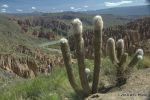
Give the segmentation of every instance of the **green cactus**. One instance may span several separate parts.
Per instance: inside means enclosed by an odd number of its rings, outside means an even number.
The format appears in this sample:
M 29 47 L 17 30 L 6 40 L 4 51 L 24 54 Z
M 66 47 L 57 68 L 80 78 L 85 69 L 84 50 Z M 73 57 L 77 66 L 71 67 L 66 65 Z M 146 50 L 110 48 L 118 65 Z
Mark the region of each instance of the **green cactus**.
M 76 93 L 80 94 L 80 90 L 79 87 L 76 82 L 75 79 L 71 65 L 71 61 L 70 48 L 68 42 L 68 40 L 64 38 L 63 37 L 60 41 L 62 54 L 64 59 L 64 61 L 66 68 L 67 73 L 69 81 L 72 87 L 75 91 Z
M 79 19 L 74 19 L 72 23 L 74 36 L 75 36 L 75 46 L 77 59 L 78 63 L 79 75 L 81 83 L 83 89 L 84 95 L 87 95 L 87 97 L 90 93 L 90 89 L 87 77 L 85 71 L 86 66 L 85 68 L 84 53 L 84 40 L 82 36 L 82 26 L 83 28 L 82 23 Z
M 107 41 L 107 46 L 106 47 L 107 55 L 111 58 L 109 59 L 113 62 L 111 63 L 117 64 L 118 62 L 116 55 L 116 53 L 115 48 L 116 50 L 115 46 L 115 42 L 113 38 L 109 38 Z
M 96 93 L 98 89 L 99 75 L 101 66 L 102 52 L 102 37 L 103 21 L 101 17 L 102 16 L 98 16 L 94 17 L 94 59 L 94 68 L 93 75 L 92 92 L 89 85 L 87 77 L 87 73 L 90 73 L 90 70 L 86 68 L 84 60 L 84 40 L 82 36 L 82 22 L 78 19 L 74 19 L 72 23 L 74 36 L 75 40 L 75 46 L 76 54 L 78 65 L 79 75 L 82 88 L 80 89 L 75 79 L 72 68 L 71 67 L 71 56 L 69 47 L 67 39 L 61 39 L 61 49 L 64 60 L 64 63 L 66 68 L 69 81 L 74 90 L 79 94 L 81 93 L 84 96 L 88 96 L 92 93 Z M 127 72 L 130 72 L 130 68 L 131 70 L 137 63 L 140 59 L 142 59 L 144 54 L 142 49 L 138 49 L 130 63 L 127 65 L 128 54 L 126 53 L 125 52 L 124 47 L 124 43 L 123 39 L 119 39 L 116 44 L 116 48 L 115 46 L 115 42 L 113 38 L 108 38 L 106 48 L 107 54 L 112 62 L 116 67 L 117 71 L 116 78 L 117 76 L 117 81 L 116 85 L 118 86 L 122 85 L 126 82 L 127 78 Z
M 95 56 L 94 61 L 94 67 L 93 80 L 92 89 L 92 93 L 96 93 L 98 89 L 99 75 L 101 64 L 101 59 L 102 45 L 102 33 L 103 25 L 103 21 L 101 16 L 95 16 L 94 19 L 94 58 Z
M 129 64 L 129 65 L 127 66 L 132 67 L 137 64 L 138 61 L 142 59 L 143 59 L 143 57 L 144 53 L 142 49 L 138 49 L 135 54 L 133 58 Z
M 129 77 L 131 72 L 133 68 L 138 62 L 139 60 L 143 58 L 143 54 L 144 54 L 142 49 L 138 49 L 130 63 L 127 65 L 126 66 L 128 55 L 128 54 L 123 52 L 125 51 L 124 48 L 124 43 L 123 39 L 119 39 L 116 44 L 117 49 L 116 47 L 115 49 L 115 42 L 113 38 L 109 38 L 107 42 L 107 44 L 106 48 L 107 54 L 112 62 L 117 68 L 117 72 L 116 77 L 117 77 L 117 81 L 116 85 L 119 86 L 120 86 L 126 83 L 127 78 Z
M 120 62 L 122 56 L 124 52 L 124 43 L 123 39 L 119 39 L 116 44 L 117 53 L 117 57 Z

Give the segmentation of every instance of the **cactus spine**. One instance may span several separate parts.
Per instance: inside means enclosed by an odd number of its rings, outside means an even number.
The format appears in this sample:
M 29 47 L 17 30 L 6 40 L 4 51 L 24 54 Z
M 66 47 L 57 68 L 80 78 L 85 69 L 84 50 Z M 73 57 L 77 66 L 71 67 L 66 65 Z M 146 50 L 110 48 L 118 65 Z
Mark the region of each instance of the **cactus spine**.
M 102 33 L 103 25 L 103 21 L 101 16 L 95 16 L 94 19 L 94 58 L 95 56 L 94 61 L 94 67 L 93 80 L 92 89 L 92 93 L 96 93 L 98 89 L 99 75 L 101 64 L 101 59 L 102 45 Z
M 75 46 L 77 59 L 78 63 L 79 75 L 81 83 L 83 90 L 85 96 L 88 96 L 90 93 L 90 88 L 88 82 L 87 76 L 85 72 L 85 67 L 86 69 L 84 59 L 84 40 L 82 36 L 82 26 L 83 28 L 82 23 L 79 19 L 74 19 L 72 23 L 74 36 L 75 36 Z
M 71 59 L 70 50 L 68 42 L 68 40 L 64 38 L 63 37 L 60 41 L 62 54 L 63 56 L 66 69 L 68 78 L 70 83 L 72 87 L 75 91 L 75 92 L 79 94 L 80 92 L 79 88 L 75 80 L 75 79 L 72 68 L 71 67 Z

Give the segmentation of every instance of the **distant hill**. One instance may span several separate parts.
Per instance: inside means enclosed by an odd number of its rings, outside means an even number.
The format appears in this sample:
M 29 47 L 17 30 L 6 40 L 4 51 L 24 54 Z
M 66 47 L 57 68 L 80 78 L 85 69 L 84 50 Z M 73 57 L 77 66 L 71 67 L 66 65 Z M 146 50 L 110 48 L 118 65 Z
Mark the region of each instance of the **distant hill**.
M 92 23 L 93 25 L 93 19 L 92 21 L 93 17 L 97 14 L 95 13 L 96 14 L 92 13 L 95 11 L 90 11 L 92 12 L 91 13 L 90 13 L 80 12 L 70 12 L 54 13 L 39 13 L 41 12 L 37 13 L 39 12 L 34 13 L 36 12 L 32 13 L 25 13 L 9 14 L 15 16 L 22 18 L 30 18 L 31 16 L 38 20 L 39 18 L 44 20 L 58 20 L 62 21 L 66 24 L 69 24 L 70 26 L 70 22 L 75 18 L 80 18 L 83 23 L 84 23 L 85 27 L 91 28 Z M 109 14 L 101 14 L 101 17 L 102 15 L 104 22 L 105 20 L 105 24 L 104 27 L 109 27 L 115 25 L 121 25 L 136 19 L 142 16 L 130 16 L 126 15 L 124 16 Z M 48 25 L 48 21 L 46 22 Z
M 20 16 L 20 17 L 25 16 L 40 16 L 44 14 L 43 12 L 33 11 L 35 12 L 27 13 L 6 13 L 7 15 Z
M 93 11 L 88 11 L 85 13 L 92 14 L 106 14 L 121 15 L 150 15 L 150 5 L 146 5 L 142 6 L 134 6 L 122 7 L 118 7 L 106 9 L 97 10 Z

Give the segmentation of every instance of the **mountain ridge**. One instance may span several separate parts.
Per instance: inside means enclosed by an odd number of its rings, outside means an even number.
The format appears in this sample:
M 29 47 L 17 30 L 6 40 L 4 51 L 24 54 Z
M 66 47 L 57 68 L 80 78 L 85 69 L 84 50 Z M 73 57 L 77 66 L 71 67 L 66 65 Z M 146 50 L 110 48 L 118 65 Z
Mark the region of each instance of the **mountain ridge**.
M 105 9 L 103 9 L 92 11 L 87 11 L 83 13 L 94 14 L 106 14 L 121 15 L 150 15 L 150 5 L 143 5 L 141 6 L 133 6 L 121 7 L 117 7 Z

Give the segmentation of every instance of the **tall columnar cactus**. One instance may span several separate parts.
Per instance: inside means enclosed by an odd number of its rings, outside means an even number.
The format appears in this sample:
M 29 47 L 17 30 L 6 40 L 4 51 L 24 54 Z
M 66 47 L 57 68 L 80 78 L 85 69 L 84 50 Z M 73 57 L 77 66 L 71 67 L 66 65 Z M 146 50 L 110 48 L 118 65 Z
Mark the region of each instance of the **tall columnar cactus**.
M 110 58 L 110 59 L 115 66 L 116 64 L 117 70 L 117 75 L 116 73 L 117 81 L 116 85 L 118 86 L 122 86 L 121 85 L 125 84 L 128 77 L 126 76 L 129 76 L 131 71 L 136 64 L 137 64 L 139 60 L 143 58 L 143 54 L 144 54 L 142 49 L 138 49 L 135 54 L 133 58 L 129 64 L 127 65 L 126 66 L 128 55 L 128 53 L 123 52 L 125 51 L 124 48 L 124 43 L 123 39 L 119 39 L 116 44 L 116 48 L 115 46 L 115 42 L 113 38 L 109 38 L 107 41 L 107 45 L 106 48 L 107 54 Z
M 72 23 L 74 36 L 75 36 L 75 46 L 77 59 L 78 63 L 79 75 L 80 79 L 84 94 L 87 95 L 91 94 L 90 93 L 90 89 L 87 77 L 85 71 L 86 66 L 85 68 L 84 55 L 84 40 L 82 36 L 82 27 L 83 29 L 82 22 L 78 19 L 74 19 Z
M 94 61 L 94 67 L 93 80 L 92 89 L 92 93 L 96 93 L 98 89 L 99 75 L 101 64 L 101 60 L 102 46 L 102 33 L 103 25 L 103 21 L 101 16 L 95 16 L 94 19 L 94 58 L 95 56 Z
M 69 81 L 72 87 L 75 91 L 75 92 L 79 94 L 80 92 L 80 90 L 75 80 L 75 75 L 74 77 L 73 71 L 71 65 L 71 61 L 70 48 L 68 42 L 68 40 L 64 38 L 63 37 L 60 41 L 61 45 L 61 49 L 64 60 L 64 61 L 66 68 L 67 73 Z
M 96 93 L 98 89 L 99 76 L 101 64 L 102 44 L 102 36 L 103 22 L 101 16 L 98 16 L 94 17 L 94 56 L 95 54 L 94 63 L 93 82 L 92 87 L 92 91 L 91 90 L 88 82 L 87 75 L 86 73 L 90 73 L 90 71 L 85 67 L 84 56 L 84 40 L 82 36 L 82 22 L 78 19 L 74 19 L 72 23 L 75 41 L 75 46 L 76 54 L 78 65 L 80 81 L 81 83 L 82 89 L 79 89 L 79 87 L 77 83 L 76 82 L 75 77 L 73 73 L 73 71 L 71 67 L 71 56 L 69 47 L 68 42 L 65 38 L 61 39 L 61 49 L 64 60 L 65 65 L 67 72 L 68 78 L 72 87 L 77 93 L 81 93 L 85 96 L 87 96 L 92 92 L 92 93 Z M 135 54 L 133 58 L 129 64 L 127 66 L 126 62 L 127 63 L 128 54 L 126 53 L 125 52 L 124 47 L 124 43 L 123 39 L 119 39 L 116 44 L 116 48 L 115 46 L 115 42 L 113 38 L 109 38 L 107 41 L 107 45 L 106 48 L 107 54 L 114 65 L 117 66 L 117 75 L 116 73 L 117 79 L 117 85 L 119 85 L 119 86 L 125 83 L 127 78 L 127 72 L 130 72 L 130 68 L 131 69 L 136 65 L 139 60 L 143 58 L 143 54 L 144 54 L 142 49 L 138 49 Z

